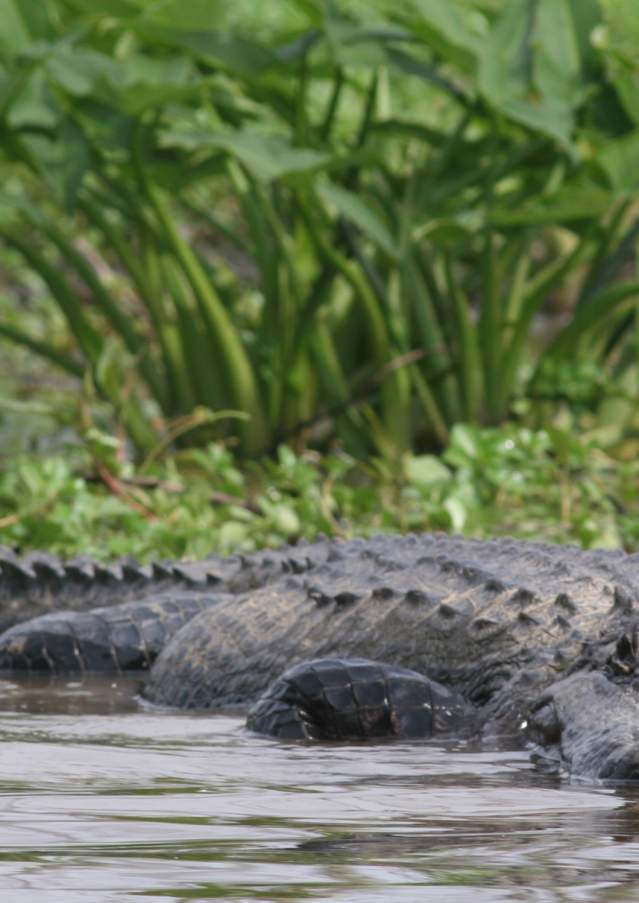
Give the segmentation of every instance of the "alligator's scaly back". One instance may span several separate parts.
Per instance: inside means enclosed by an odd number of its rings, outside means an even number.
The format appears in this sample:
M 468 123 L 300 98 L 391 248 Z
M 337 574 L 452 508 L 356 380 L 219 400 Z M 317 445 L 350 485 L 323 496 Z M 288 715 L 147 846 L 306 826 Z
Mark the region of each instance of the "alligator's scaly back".
M 383 537 L 332 545 L 326 561 L 305 574 L 286 578 L 259 590 L 225 601 L 198 616 L 177 635 L 160 656 L 146 691 L 151 700 L 168 705 L 205 706 L 250 697 L 287 667 L 303 659 L 338 655 L 373 658 L 415 669 L 442 683 L 460 688 L 472 703 L 489 706 L 503 720 L 525 706 L 533 686 L 544 686 L 573 667 L 584 656 L 621 633 L 634 605 L 633 585 L 639 586 L 639 558 L 611 552 L 584 552 L 579 549 L 506 540 L 478 541 L 452 537 L 426 535 L 417 537 Z
M 639 777 L 639 706 L 636 695 L 639 556 L 502 539 L 485 542 L 436 534 L 338 542 L 328 540 L 269 552 L 189 563 L 165 563 L 142 567 L 129 561 L 108 568 L 83 559 L 65 563 L 44 554 L 18 559 L 9 552 L 0 553 L 0 617 L 6 625 L 36 615 L 42 616 L 8 630 L 0 638 L 0 667 L 70 669 L 149 667 L 159 653 L 145 690 L 147 698 L 159 704 L 209 708 L 229 701 L 250 700 L 275 681 L 251 716 L 251 727 L 290 737 L 413 735 L 459 723 L 453 714 L 472 710 L 484 731 L 517 730 L 527 721 L 530 735 L 575 771 L 601 777 Z
M 294 553 L 296 570 L 302 571 L 313 566 L 313 558 L 324 558 L 327 552 L 319 542 L 312 546 L 286 547 L 272 551 L 226 557 L 214 555 L 200 561 L 158 561 L 144 566 L 130 557 L 107 565 L 85 556 L 65 560 L 49 553 L 35 552 L 18 557 L 10 548 L 0 546 L 0 632 L 15 624 L 42 615 L 62 611 L 83 611 L 175 593 L 182 595 L 191 591 L 212 590 L 237 593 L 268 584 L 281 577 L 283 570 L 289 570 L 288 559 Z

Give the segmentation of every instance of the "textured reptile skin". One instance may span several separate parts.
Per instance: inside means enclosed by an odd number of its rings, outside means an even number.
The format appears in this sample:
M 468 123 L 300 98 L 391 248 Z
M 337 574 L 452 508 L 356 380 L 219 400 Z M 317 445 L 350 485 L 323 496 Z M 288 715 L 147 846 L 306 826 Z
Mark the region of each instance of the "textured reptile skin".
M 252 727 L 262 730 L 303 730 L 306 736 L 344 736 L 338 719 L 362 726 L 365 714 L 358 703 L 363 674 L 383 674 L 386 682 L 401 668 L 419 672 L 427 684 L 415 683 L 406 706 L 424 705 L 441 684 L 453 694 L 453 707 L 473 711 L 472 723 L 483 733 L 522 730 L 574 772 L 605 777 L 639 777 L 639 709 L 635 699 L 637 595 L 639 588 L 639 556 L 503 539 L 484 541 L 438 535 L 384 536 L 346 542 L 325 540 L 270 552 L 192 563 L 166 563 L 142 567 L 129 561 L 106 568 L 84 560 L 64 563 L 45 554 L 19 559 L 7 551 L 0 555 L 0 607 L 4 624 L 23 622 L 34 614 L 48 616 L 16 627 L 0 636 L 0 667 L 15 669 L 94 670 L 152 666 L 144 692 L 149 701 L 163 705 L 210 708 L 229 702 L 250 701 L 271 686 L 251 717 Z M 329 682 L 314 694 L 320 708 L 311 713 L 302 689 L 311 674 L 336 673 L 321 664 L 339 662 L 340 693 Z M 402 710 L 393 707 L 390 689 L 377 723 L 408 724 Z M 357 718 L 346 717 L 347 706 L 357 707 Z M 292 679 L 277 680 L 293 667 Z

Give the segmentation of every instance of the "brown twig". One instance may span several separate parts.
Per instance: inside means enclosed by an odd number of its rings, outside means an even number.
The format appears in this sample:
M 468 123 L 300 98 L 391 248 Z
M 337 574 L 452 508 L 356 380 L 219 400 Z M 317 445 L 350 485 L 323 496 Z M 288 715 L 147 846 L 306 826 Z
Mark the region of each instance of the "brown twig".
M 135 499 L 126 489 L 121 481 L 113 474 L 108 469 L 101 461 L 95 461 L 96 470 L 99 477 L 109 491 L 139 513 L 147 520 L 151 522 L 158 522 L 158 516 L 144 505 Z
M 254 514 L 261 514 L 262 512 L 258 505 L 252 502 L 243 500 L 235 496 L 219 491 L 214 491 L 210 493 L 209 499 L 212 504 L 232 505 L 235 506 L 240 507 Z

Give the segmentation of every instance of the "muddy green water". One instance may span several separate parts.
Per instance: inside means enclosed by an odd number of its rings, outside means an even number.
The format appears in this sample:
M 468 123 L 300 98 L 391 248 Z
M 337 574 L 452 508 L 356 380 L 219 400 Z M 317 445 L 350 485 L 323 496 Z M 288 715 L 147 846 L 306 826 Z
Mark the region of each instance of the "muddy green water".
M 89 903 L 229 899 L 235 901 L 430 901 L 481 903 L 488 901 L 599 901 L 639 900 L 639 790 L 572 783 L 536 773 L 524 752 L 448 743 L 313 746 L 285 745 L 247 734 L 240 715 L 182 715 L 141 709 L 135 699 L 135 683 L 34 683 L 20 685 L 0 682 L 0 900 L 4 903 Z

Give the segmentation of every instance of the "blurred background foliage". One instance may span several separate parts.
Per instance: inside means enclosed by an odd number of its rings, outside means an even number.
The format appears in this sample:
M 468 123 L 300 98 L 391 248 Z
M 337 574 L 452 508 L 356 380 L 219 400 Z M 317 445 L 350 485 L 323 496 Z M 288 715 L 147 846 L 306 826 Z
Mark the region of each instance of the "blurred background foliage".
M 19 546 L 56 543 L 84 529 L 67 514 L 70 486 L 85 499 L 84 518 L 102 518 L 80 473 L 94 473 L 108 490 L 105 523 L 142 519 L 138 553 L 201 554 L 207 532 L 229 523 L 219 548 L 275 541 L 323 530 L 441 528 L 575 537 L 584 544 L 634 543 L 632 473 L 638 425 L 639 35 L 633 4 L 601 0 L 288 0 L 264 9 L 248 2 L 115 0 L 99 11 L 91 0 L 0 0 L 0 428 L 6 465 L 0 488 L 0 531 Z M 187 540 L 153 525 L 167 519 L 164 498 L 184 506 Z M 224 475 L 243 462 L 232 488 L 212 474 L 212 460 Z M 30 442 L 46 453 L 44 462 L 18 455 Z M 191 477 L 209 507 L 191 506 Z M 325 495 L 344 480 L 352 497 Z M 216 504 L 202 487 L 219 481 Z M 297 478 L 279 471 L 283 455 Z M 166 484 L 187 487 L 161 495 Z

